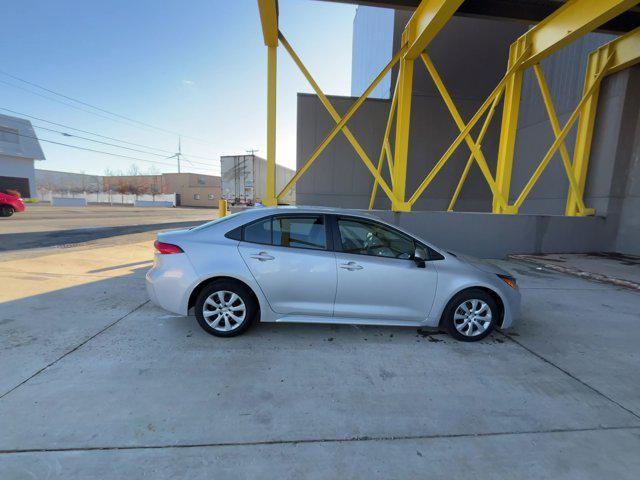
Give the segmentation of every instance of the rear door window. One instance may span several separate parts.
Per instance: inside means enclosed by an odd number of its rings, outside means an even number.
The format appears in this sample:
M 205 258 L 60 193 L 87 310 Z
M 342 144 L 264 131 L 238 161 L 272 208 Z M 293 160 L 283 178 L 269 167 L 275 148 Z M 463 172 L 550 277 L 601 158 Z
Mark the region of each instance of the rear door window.
M 320 215 L 311 215 L 309 216 L 279 217 L 274 217 L 273 222 L 273 245 L 301 248 L 316 249 L 326 249 L 326 236 L 324 216 Z

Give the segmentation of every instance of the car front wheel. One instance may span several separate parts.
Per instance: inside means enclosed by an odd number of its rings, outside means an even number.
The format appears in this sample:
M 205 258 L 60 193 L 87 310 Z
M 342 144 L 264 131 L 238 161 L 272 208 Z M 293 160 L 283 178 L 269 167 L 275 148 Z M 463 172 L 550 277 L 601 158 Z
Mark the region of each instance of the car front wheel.
M 15 211 L 13 207 L 9 205 L 2 205 L 4 206 L 0 206 L 0 216 L 3 217 L 9 217 L 13 215 L 14 211 Z
M 252 293 L 248 288 L 239 283 L 226 280 L 216 280 L 205 287 L 198 296 L 195 306 L 196 317 L 200 326 L 209 334 L 221 337 L 229 337 L 239 335 L 248 329 L 256 317 L 258 309 L 257 303 Z
M 443 323 L 450 335 L 459 340 L 468 342 L 481 340 L 487 336 L 492 330 L 498 319 L 498 307 L 494 299 L 483 290 L 474 288 L 463 291 L 456 295 L 448 304 L 444 314 Z

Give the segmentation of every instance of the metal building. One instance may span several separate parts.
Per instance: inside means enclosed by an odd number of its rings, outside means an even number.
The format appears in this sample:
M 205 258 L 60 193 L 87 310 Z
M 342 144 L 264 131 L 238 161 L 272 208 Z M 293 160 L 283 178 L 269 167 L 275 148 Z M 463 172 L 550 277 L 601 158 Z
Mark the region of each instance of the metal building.
M 36 188 L 34 160 L 44 160 L 45 158 L 36 135 L 31 124 L 28 120 L 10 116 L 0 115 L 0 192 L 11 190 L 19 192 L 23 198 L 36 197 Z

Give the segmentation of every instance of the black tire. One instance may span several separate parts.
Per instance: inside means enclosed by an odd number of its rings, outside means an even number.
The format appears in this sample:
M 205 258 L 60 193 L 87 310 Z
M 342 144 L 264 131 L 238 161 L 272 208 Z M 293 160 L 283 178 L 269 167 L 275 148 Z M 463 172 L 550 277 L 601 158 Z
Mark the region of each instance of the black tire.
M 0 217 L 10 217 L 14 214 L 14 210 L 15 211 L 13 207 L 9 205 L 3 205 L 1 206 L 0 207 Z
M 494 299 L 488 293 L 481 289 L 475 288 L 471 288 L 461 292 L 454 296 L 448 304 L 444 311 L 442 321 L 442 325 L 448 332 L 453 337 L 458 340 L 468 342 L 478 341 L 489 335 L 498 321 L 499 309 Z M 471 334 L 465 334 L 459 331 L 456 327 L 456 323 L 461 326 L 465 324 L 465 320 L 456 320 L 456 312 L 460 307 L 459 314 L 464 315 L 464 307 L 471 311 L 474 301 L 484 302 L 488 307 L 491 318 L 488 324 L 482 332 L 474 334 L 473 331 L 477 332 L 486 324 L 487 314 L 476 315 L 477 321 L 469 326 L 467 321 L 467 327 L 472 329 Z
M 231 337 L 239 335 L 245 332 L 253 323 L 258 315 L 259 307 L 252 291 L 241 283 L 230 280 L 214 280 L 201 290 L 197 298 L 195 305 L 195 312 L 198 323 L 204 331 L 212 335 L 220 337 Z M 237 295 L 240 300 L 244 305 L 244 316 L 242 321 L 238 322 L 231 317 L 221 318 L 217 328 L 214 328 L 205 317 L 205 302 L 213 295 L 212 301 L 220 302 L 220 296 L 215 294 L 218 292 L 229 292 L 221 296 L 227 301 L 229 305 L 228 309 L 233 311 L 228 314 L 239 314 L 240 310 L 234 310 L 230 301 L 232 297 L 229 293 Z M 213 315 L 208 317 L 213 323 L 218 319 L 218 315 L 214 316 Z M 237 300 L 234 302 L 235 308 L 239 308 L 240 303 Z M 220 330 L 229 326 L 233 329 L 226 331 Z M 210 311 L 212 306 L 207 305 L 207 311 Z

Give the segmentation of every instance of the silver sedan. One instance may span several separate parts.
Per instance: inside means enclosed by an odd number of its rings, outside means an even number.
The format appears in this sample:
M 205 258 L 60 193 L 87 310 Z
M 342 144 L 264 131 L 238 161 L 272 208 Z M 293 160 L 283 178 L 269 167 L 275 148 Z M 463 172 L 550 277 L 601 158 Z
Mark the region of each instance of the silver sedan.
M 147 274 L 147 287 L 151 300 L 164 309 L 182 315 L 194 312 L 199 324 L 206 332 L 219 337 L 235 336 L 247 330 L 255 321 L 276 322 L 351 324 L 442 328 L 461 341 L 481 340 L 495 327 L 509 328 L 519 316 L 520 295 L 515 279 L 497 266 L 439 248 L 427 241 L 366 213 L 350 210 L 307 207 L 278 207 L 274 208 L 256 208 L 222 218 L 188 230 L 160 233 L 155 244 L 156 252 L 154 266 Z

